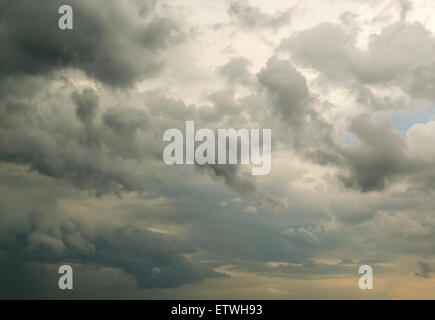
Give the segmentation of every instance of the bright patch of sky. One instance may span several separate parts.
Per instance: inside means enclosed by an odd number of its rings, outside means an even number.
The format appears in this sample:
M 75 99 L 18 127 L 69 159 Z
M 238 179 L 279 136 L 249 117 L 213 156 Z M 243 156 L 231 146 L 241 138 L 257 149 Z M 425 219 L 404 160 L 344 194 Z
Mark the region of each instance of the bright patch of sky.
M 422 107 L 412 112 L 405 112 L 407 111 L 400 112 L 378 113 L 373 116 L 373 121 L 377 122 L 385 120 L 392 122 L 401 135 L 405 137 L 408 130 L 415 124 L 419 123 L 424 124 L 435 119 L 435 104 L 431 104 Z

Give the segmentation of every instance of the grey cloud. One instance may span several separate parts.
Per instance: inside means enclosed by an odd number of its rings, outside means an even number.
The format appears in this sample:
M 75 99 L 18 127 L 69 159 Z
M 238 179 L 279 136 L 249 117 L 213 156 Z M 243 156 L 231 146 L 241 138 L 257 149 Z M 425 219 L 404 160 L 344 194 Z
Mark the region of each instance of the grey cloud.
M 76 114 L 78 118 L 86 124 L 90 125 L 96 115 L 97 110 L 99 102 L 98 97 L 92 89 L 86 88 L 81 95 L 74 91 L 71 96 L 72 99 L 76 105 Z
M 248 59 L 241 57 L 236 57 L 231 59 L 228 63 L 224 65 L 219 68 L 219 74 L 228 79 L 230 82 L 244 84 L 248 84 L 252 83 L 252 76 L 248 69 L 252 63 Z
M 125 108 L 117 107 L 119 108 L 112 108 L 106 111 L 102 116 L 104 124 L 114 131 L 117 136 L 124 139 L 132 138 L 137 130 L 146 128 L 147 125 L 149 125 L 149 121 L 145 114 L 141 110 L 131 109 L 126 112 Z
M 145 48 L 153 50 L 157 53 L 162 49 L 171 47 L 175 44 L 179 43 L 184 39 L 184 35 L 181 31 L 176 23 L 172 19 L 164 17 L 155 17 L 152 21 L 147 24 L 145 29 L 141 35 L 140 33 L 140 38 L 141 42 Z
M 0 71 L 0 76 L 5 77 L 17 74 L 45 74 L 64 68 L 78 68 L 95 79 L 112 86 L 127 86 L 145 76 L 152 76 L 161 69 L 163 61 L 157 56 L 161 51 L 169 46 L 179 42 L 182 37 L 181 32 L 168 18 L 153 17 L 153 1 L 149 1 L 150 6 L 138 5 L 137 1 L 107 3 L 103 1 L 74 1 L 73 6 L 75 22 L 73 31 L 62 31 L 57 27 L 58 9 L 65 2 L 41 0 L 37 3 L 20 0 L 12 1 L 2 0 L 0 4 L 0 39 L 2 46 L 0 57 L 4 64 Z
M 243 108 L 240 102 L 235 99 L 235 90 L 232 88 L 225 88 L 225 89 L 213 92 L 207 96 L 212 103 L 212 105 L 206 106 L 200 109 L 198 115 L 201 121 L 210 125 L 215 125 L 219 123 L 226 123 L 226 126 L 232 127 L 236 125 L 240 127 L 242 124 L 233 118 L 234 114 L 242 112 Z
M 276 108 L 283 120 L 289 122 L 292 126 L 297 127 L 303 125 L 306 116 L 312 111 L 309 107 L 310 100 L 310 96 L 307 84 L 305 78 L 287 61 L 280 60 L 274 57 L 268 60 L 266 67 L 262 69 L 258 75 L 259 82 L 266 87 L 273 103 Z
M 322 23 L 312 28 L 303 31 L 293 37 L 283 41 L 280 47 L 284 50 L 289 50 L 296 62 L 304 66 L 311 67 L 323 73 L 332 78 L 345 77 L 349 68 L 349 58 L 358 54 L 353 44 L 355 40 L 353 34 L 347 34 L 337 25 L 329 23 Z
M 425 278 L 423 279 L 427 279 L 430 278 L 432 270 L 431 265 L 423 261 L 418 261 L 419 271 L 415 273 L 415 276 Z
M 35 41 L 2 12 L 23 16 L 14 6 L 0 0 L 0 18 L 11 31 L 10 39 L 0 26 L 0 40 L 5 40 L 5 49 L 0 55 L 8 63 L 0 74 L 0 162 L 0 183 L 0 255 L 19 252 L 19 259 L 2 259 L 0 274 L 0 297 L 7 296 L 3 289 L 22 284 L 6 278 L 24 272 L 23 282 L 35 277 L 48 281 L 39 269 L 32 274 L 29 264 L 49 265 L 69 261 L 82 265 L 112 268 L 131 275 L 139 288 L 171 288 L 223 276 L 212 268 L 233 265 L 230 270 L 262 273 L 268 276 L 314 277 L 356 272 L 352 266 L 324 264 L 314 258 L 323 258 L 350 261 L 390 261 L 403 254 L 433 254 L 432 195 L 411 188 L 434 186 L 433 158 L 426 144 L 412 146 L 387 123 L 375 123 L 365 114 L 353 118 L 348 129 L 360 140 L 357 146 L 340 146 L 335 140 L 334 126 L 322 113 L 329 105 L 313 93 L 298 64 L 316 69 L 328 80 L 333 79 L 358 91 L 361 105 L 370 102 L 374 109 L 386 108 L 391 102 L 380 103 L 370 86 L 395 84 L 419 98 L 433 97 L 431 68 L 427 58 L 432 51 L 431 36 L 418 24 L 397 24 L 370 39 L 368 52 L 356 49 L 353 37 L 336 25 L 328 24 L 303 32 L 286 43 L 293 54 L 291 61 L 272 57 L 258 74 L 250 73 L 248 59 L 239 57 L 218 68 L 217 73 L 226 80 L 225 87 L 206 95 L 207 102 L 201 107 L 170 96 L 171 90 L 162 89 L 133 93 L 122 88 L 153 74 L 162 66 L 159 55 L 184 38 L 174 21 L 153 15 L 154 2 L 138 1 L 110 4 L 99 10 L 96 4 L 77 2 L 76 17 L 84 19 L 87 33 L 69 34 L 66 41 L 55 34 L 47 41 L 48 29 L 41 30 L 46 14 L 34 8 L 39 27 L 35 29 Z M 330 176 L 303 179 L 322 180 L 320 184 L 296 185 L 291 179 L 303 176 L 304 172 L 286 174 L 279 172 L 264 180 L 267 191 L 288 198 L 284 201 L 263 192 L 251 175 L 234 165 L 196 166 L 196 170 L 225 185 L 227 189 L 193 174 L 193 168 L 161 166 L 163 130 L 170 128 L 184 128 L 185 120 L 195 120 L 196 128 L 272 128 L 274 148 L 293 148 L 301 157 L 322 165 L 334 165 L 343 184 L 362 193 L 343 191 Z M 278 29 L 289 22 L 290 11 L 272 16 L 247 5 L 233 3 L 231 16 L 236 23 L 246 29 Z M 391 182 L 402 178 L 411 184 L 409 192 L 392 190 L 381 193 Z M 28 297 L 46 297 L 37 289 L 45 284 L 37 281 L 30 284 Z M 82 87 L 91 78 L 121 88 L 111 91 L 108 87 L 92 84 L 94 89 Z M 71 81 L 62 79 L 73 68 L 85 71 Z M 413 137 L 417 142 L 431 136 L 428 128 Z M 66 53 L 51 50 L 55 43 L 66 44 Z M 30 57 L 13 56 L 20 44 Z M 419 275 L 430 276 L 430 268 L 420 264 Z M 120 31 L 114 30 L 106 17 L 116 18 Z M 258 205 L 256 213 L 242 212 L 247 205 Z M 240 97 L 240 84 L 249 94 Z M 9 262 L 18 268 L 16 272 L 4 264 Z M 232 202 L 235 193 L 244 200 Z M 48 11 L 48 2 L 41 2 L 41 7 Z M 98 198 L 88 195 L 87 190 L 94 191 Z M 23 292 L 10 291 L 19 298 Z M 421 51 L 414 49 L 422 41 Z M 78 34 L 85 40 L 79 43 Z
M 89 263 L 96 263 L 104 265 L 114 266 L 134 275 L 140 288 L 157 288 L 177 287 L 183 284 L 194 283 L 209 278 L 224 276 L 203 265 L 199 264 L 193 265 L 181 255 L 180 248 L 165 239 L 161 235 L 134 228 L 124 227 L 105 232 L 102 236 L 97 236 L 94 242 L 96 249 L 93 254 L 85 257 L 81 256 L 82 261 Z M 158 268 L 158 273 L 152 272 Z
M 232 19 L 242 27 L 248 29 L 248 30 L 253 29 L 270 28 L 275 31 L 289 24 L 292 12 L 291 8 L 285 11 L 276 13 L 277 14 L 273 15 L 262 12 L 260 8 L 241 2 L 232 2 L 230 6 L 228 11 Z
M 409 12 L 413 9 L 414 6 L 412 2 L 408 0 L 399 0 L 398 3 L 400 7 L 400 17 L 402 21 L 405 21 Z
M 170 128 L 169 125 L 173 124 L 174 126 L 175 122 L 182 123 L 186 120 L 198 120 L 198 114 L 196 106 L 191 104 L 189 105 L 180 99 L 174 99 L 166 96 L 166 94 L 161 90 L 156 89 L 145 92 L 143 95 L 144 102 L 148 109 L 151 116 L 157 119 L 162 119 L 165 123 L 162 127 Z
M 383 29 L 379 36 L 373 36 L 370 41 L 368 48 L 368 52 L 359 59 L 352 62 L 354 72 L 361 81 L 365 82 L 373 82 L 394 80 L 402 75 L 432 63 L 434 62 L 433 54 L 435 51 L 435 40 L 430 32 L 424 26 L 419 23 L 395 23 Z M 413 50 L 416 46 L 420 50 Z
M 346 187 L 355 189 L 363 192 L 383 190 L 397 178 L 412 177 L 413 181 L 421 185 L 428 182 L 423 182 L 421 172 L 425 172 L 426 180 L 433 175 L 429 164 L 422 161 L 414 156 L 409 152 L 406 140 L 387 122 L 376 124 L 372 123 L 368 115 L 355 116 L 347 129 L 358 138 L 360 143 L 356 146 L 342 147 L 337 143 L 333 126 L 323 118 L 313 106 L 318 101 L 309 91 L 305 78 L 288 61 L 271 58 L 258 75 L 259 83 L 266 88 L 266 102 L 269 102 L 275 112 L 275 116 L 288 125 L 283 127 L 275 126 L 275 137 L 291 146 L 303 156 L 318 164 L 325 165 L 333 165 L 339 168 L 338 177 Z M 289 137 L 284 136 L 286 131 Z
M 197 282 L 208 278 L 223 276 L 201 263 L 191 263 L 182 255 L 193 252 L 188 246 L 173 237 L 150 231 L 145 228 L 132 224 L 127 220 L 117 221 L 112 212 L 107 212 L 99 218 L 89 217 L 84 218 L 76 211 L 68 211 L 57 202 L 61 199 L 73 199 L 80 196 L 71 188 L 60 183 L 38 175 L 22 175 L 16 170 L 7 171 L 1 168 L 0 173 L 2 177 L 0 188 L 4 190 L 8 186 L 7 191 L 2 192 L 0 207 L 2 211 L 1 223 L 0 252 L 19 256 L 22 263 L 59 264 L 66 261 L 73 261 L 77 263 L 110 267 L 122 270 L 135 277 L 138 288 L 177 287 L 183 284 Z M 0 272 L 0 282 L 4 284 L 7 273 Z M 21 201 L 5 201 L 19 198 Z M 24 189 L 32 191 L 23 194 Z M 33 189 L 36 183 L 38 190 Z M 158 267 L 159 273 L 155 272 Z M 22 265 L 16 262 L 17 266 Z
M 98 193 L 113 192 L 120 194 L 121 190 L 140 191 L 147 189 L 148 181 L 154 181 L 153 173 L 144 171 L 144 167 L 127 165 L 127 160 L 140 157 L 144 162 L 157 156 L 159 145 L 145 135 L 141 134 L 138 130 L 144 130 L 145 116 L 131 108 L 124 108 L 122 112 L 112 109 L 97 115 L 98 99 L 96 92 L 91 89 L 86 89 L 81 93 L 73 92 L 69 100 L 59 92 L 54 98 L 58 100 L 39 101 L 33 97 L 19 96 L 19 103 L 12 94 L 0 102 L 0 111 L 3 119 L 9 119 L 0 126 L 1 138 L 0 159 L 3 161 L 27 164 L 34 170 L 46 175 L 66 180 L 79 187 L 94 190 Z
M 121 194 L 126 191 L 153 192 L 156 183 L 163 184 L 162 173 L 155 169 L 153 162 L 160 161 L 164 145 L 161 138 L 165 129 L 176 127 L 184 130 L 184 119 L 196 120 L 197 127 L 213 125 L 207 119 L 207 109 L 185 104 L 183 101 L 169 98 L 158 90 L 149 91 L 133 99 L 146 105 L 141 109 L 119 106 L 101 105 L 101 97 L 108 93 L 103 89 L 98 91 L 88 88 L 70 93 L 71 88 L 67 86 L 48 100 L 41 101 L 38 92 L 50 89 L 51 82 L 42 82 L 37 90 L 25 93 L 17 89 L 20 84 L 9 77 L 4 83 L 10 90 L 0 102 L 0 110 L 3 119 L 8 119 L 0 128 L 2 134 L 0 159 L 8 162 L 29 164 L 31 169 L 51 177 L 67 181 L 80 188 L 94 191 L 98 195 L 109 193 Z M 257 190 L 254 180 L 239 174 L 239 169 L 229 167 L 208 171 L 212 176 L 225 177 L 224 183 L 235 191 L 269 208 L 283 209 L 281 202 Z M 211 99 L 214 103 L 213 112 L 217 114 L 234 114 L 225 103 L 233 98 L 226 92 L 218 92 L 211 95 Z M 32 83 L 31 77 L 24 81 Z
M 235 110 L 241 110 L 239 104 L 234 101 L 233 96 L 234 93 L 230 90 L 217 91 L 210 95 L 210 99 L 213 103 L 213 106 L 198 108 L 193 105 L 186 105 L 183 101 L 172 99 L 167 97 L 157 90 L 153 90 L 145 93 L 145 102 L 148 107 L 151 116 L 162 120 L 160 130 L 171 128 L 178 128 L 184 132 L 185 124 L 185 120 L 195 120 L 196 129 L 204 127 L 214 129 L 217 125 L 229 128 L 233 125 L 237 123 L 236 129 L 242 126 L 239 120 L 231 124 Z M 247 198 L 267 208 L 280 211 L 284 209 L 285 205 L 280 201 L 258 190 L 255 183 L 255 179 L 249 174 L 243 173 L 237 165 L 205 165 L 196 167 L 199 171 L 208 173 L 210 176 L 218 181 L 223 181 L 228 187 Z M 229 118 L 221 121 L 226 115 Z
M 432 69 L 434 64 L 435 40 L 432 34 L 419 22 L 410 23 L 396 22 L 384 28 L 379 35 L 371 35 L 367 50 L 363 51 L 357 48 L 355 44 L 356 40 L 355 33 L 347 33 L 339 24 L 323 23 L 311 29 L 303 31 L 294 37 L 286 40 L 282 43 L 281 48 L 285 50 L 289 50 L 293 58 L 302 65 L 316 69 L 328 77 L 332 79 L 352 84 L 352 80 L 357 83 L 374 85 L 385 84 L 398 86 L 410 95 L 415 97 L 433 99 L 432 89 L 434 85 L 433 79 L 425 69 Z M 419 50 L 413 50 L 418 46 Z
M 386 122 L 377 124 L 371 123 L 369 115 L 361 115 L 352 119 L 349 130 L 357 136 L 361 143 L 356 146 L 343 148 L 342 155 L 346 160 L 350 167 L 350 176 L 341 175 L 340 178 L 346 186 L 358 189 L 362 191 L 383 190 L 388 182 L 396 175 L 406 173 L 408 163 L 406 145 L 405 141 L 398 132 L 394 131 L 392 125 Z
M 414 130 L 408 134 L 408 139 L 403 138 L 391 123 L 385 121 L 377 123 L 373 123 L 368 114 L 361 114 L 353 118 L 348 129 L 352 133 L 359 139 L 359 145 L 341 147 L 336 150 L 342 161 L 342 170 L 338 177 L 346 186 L 363 192 L 384 190 L 392 183 L 396 181 L 407 181 L 410 185 L 410 190 L 419 190 L 427 193 L 434 189 L 434 175 L 433 158 L 421 149 L 422 145 L 415 146 L 417 140 L 423 138 L 425 142 L 432 137 L 430 133 L 430 125 L 422 126 L 423 131 Z
M 30 263 L 23 257 L 17 254 L 5 254 L 0 252 L 1 275 L 0 276 L 0 299 L 4 300 L 23 299 L 51 299 L 56 291 L 59 292 L 55 285 L 56 283 L 56 270 L 51 270 L 52 272 L 48 272 L 44 267 L 39 265 Z
M 431 71 L 434 65 L 435 40 L 432 34 L 419 22 L 408 23 L 402 21 L 391 24 L 383 29 L 379 35 L 372 35 L 369 40 L 367 50 L 362 50 L 356 47 L 356 32 L 348 32 L 340 24 L 324 23 L 299 33 L 295 36 L 282 42 L 281 49 L 288 52 L 297 64 L 319 71 L 322 77 L 350 88 L 352 93 L 356 93 L 356 101 L 368 110 L 377 110 L 384 111 L 413 108 L 412 104 L 406 101 L 388 96 L 382 97 L 376 93 L 376 88 L 399 88 L 413 98 L 433 100 L 433 88 L 435 84 Z M 384 189 L 393 181 L 404 178 L 420 186 L 432 184 L 429 177 L 433 176 L 431 166 L 417 157 L 408 150 L 407 142 L 387 123 L 372 124 L 367 115 L 354 117 L 348 130 L 355 134 L 360 141 L 359 145 L 352 147 L 338 147 L 336 143 L 327 143 L 331 147 L 326 154 L 315 150 L 311 152 L 316 162 L 322 164 L 333 164 L 340 167 L 339 179 L 347 186 L 364 192 Z
M 275 117 L 284 123 L 286 126 L 276 126 L 275 131 L 276 133 L 278 128 L 278 139 L 289 144 L 302 155 L 316 162 L 326 164 L 340 161 L 336 153 L 336 144 L 334 138 L 334 130 L 332 125 L 324 119 L 314 107 L 314 103 L 319 103 L 318 99 L 310 92 L 305 77 L 287 60 L 281 60 L 273 57 L 268 60 L 266 66 L 257 74 L 259 82 L 266 90 L 266 104 L 270 105 Z

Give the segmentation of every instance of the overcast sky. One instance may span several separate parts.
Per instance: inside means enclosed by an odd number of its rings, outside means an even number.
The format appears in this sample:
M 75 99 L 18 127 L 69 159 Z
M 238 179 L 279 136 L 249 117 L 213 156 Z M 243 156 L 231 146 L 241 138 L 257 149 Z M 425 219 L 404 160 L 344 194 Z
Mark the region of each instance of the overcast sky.
M 435 2 L 428 0 L 346 0 L 252 0 L 248 1 L 160 0 L 102 1 L 0 0 L 0 298 L 215 298 L 261 299 L 374 298 L 390 299 L 435 298 L 435 283 L 431 273 L 435 265 L 435 29 Z M 268 176 L 252 176 L 248 165 L 166 165 L 163 160 L 163 132 L 170 128 L 184 128 L 186 120 L 194 120 L 196 128 L 263 128 L 272 129 L 272 170 Z M 57 289 L 58 266 L 69 263 L 74 269 L 74 290 L 68 293 Z M 58 6 L 69 2 L 74 11 L 74 30 L 58 29 Z M 370 264 L 374 271 L 374 290 L 358 289 L 358 266 Z M 372 12 L 373 20 L 362 19 L 361 12 Z

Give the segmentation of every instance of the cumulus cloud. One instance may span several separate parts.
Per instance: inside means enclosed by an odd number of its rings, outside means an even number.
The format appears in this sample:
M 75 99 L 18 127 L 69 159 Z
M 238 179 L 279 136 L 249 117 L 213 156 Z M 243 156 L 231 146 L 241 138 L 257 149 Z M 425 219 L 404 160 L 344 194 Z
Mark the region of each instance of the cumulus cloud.
M 236 57 L 238 58 L 233 58 L 227 63 L 219 68 L 219 72 L 223 77 L 227 78 L 230 82 L 244 84 L 248 84 L 252 83 L 252 78 L 251 74 L 248 70 L 252 63 L 247 59 L 242 57 Z
M 287 60 L 281 60 L 275 57 L 271 57 L 264 68 L 257 75 L 259 82 L 266 90 L 265 104 L 270 108 L 264 113 L 268 114 L 272 113 L 279 122 L 274 125 L 275 138 L 288 145 L 298 152 L 302 156 L 316 163 L 325 164 L 340 162 L 340 156 L 336 153 L 337 145 L 335 139 L 335 131 L 333 127 L 318 111 L 314 106 L 323 105 L 309 89 L 305 77 Z M 270 124 L 270 119 L 266 118 Z
M 406 156 L 406 142 L 394 128 L 387 122 L 376 124 L 372 123 L 368 115 L 361 115 L 352 119 L 349 130 L 357 136 L 360 142 L 357 146 L 344 148 L 342 154 L 350 166 L 350 175 L 340 177 L 346 186 L 351 187 L 358 188 L 363 191 L 380 190 L 384 189 L 389 180 L 396 175 L 406 173 L 408 164 Z
M 374 263 L 381 277 L 394 265 L 403 272 L 400 259 L 415 263 L 415 254 L 425 258 L 415 275 L 425 278 L 431 276 L 430 260 L 434 253 L 433 191 L 435 186 L 434 153 L 431 148 L 435 133 L 432 114 L 421 115 L 397 130 L 397 119 L 385 112 L 414 109 L 434 102 L 434 40 L 430 25 L 415 20 L 409 1 L 399 1 L 390 9 L 401 10 L 397 21 L 377 21 L 379 27 L 367 39 L 367 48 L 361 48 L 361 34 L 343 3 L 338 9 L 341 18 L 324 19 L 281 4 L 235 2 L 194 7 L 189 3 L 161 1 L 74 2 L 74 32 L 61 32 L 57 27 L 59 1 L 0 1 L 0 57 L 5 65 L 0 71 L 0 297 L 58 297 L 56 265 L 70 262 L 80 275 L 81 298 L 99 286 L 108 295 L 130 293 L 134 297 L 152 288 L 199 288 L 203 280 L 215 281 L 233 273 L 308 279 L 326 277 L 355 278 L 355 263 Z M 256 178 L 240 165 L 167 166 L 162 163 L 163 133 L 167 128 L 185 129 L 185 120 L 195 120 L 195 128 L 272 128 L 272 174 Z M 266 45 L 258 40 L 258 32 L 268 32 L 275 39 Z M 210 13 L 223 25 L 230 23 L 230 28 L 210 28 Z M 171 74 L 173 66 L 186 74 L 174 78 Z M 200 74 L 201 81 L 192 82 L 190 76 Z M 297 22 L 295 30 L 289 28 L 290 18 Z M 158 291 L 163 296 L 180 291 Z M 351 134 L 354 140 L 348 141 L 344 134 Z M 182 45 L 182 54 L 175 50 Z
M 295 36 L 284 41 L 281 45 L 281 50 L 289 50 L 292 57 L 302 65 L 313 68 L 332 79 L 345 82 L 352 81 L 363 84 L 390 84 L 398 86 L 411 96 L 423 98 L 433 98 L 431 89 L 434 84 L 429 73 L 424 70 L 433 69 L 434 60 L 433 55 L 435 48 L 435 41 L 433 35 L 419 22 L 408 23 L 402 22 L 397 22 L 383 28 L 379 35 L 371 35 L 366 50 L 359 49 L 356 45 L 356 33 L 346 31 L 341 25 L 329 23 L 323 23 L 310 29 L 301 32 Z M 420 50 L 414 50 L 417 46 Z
M 86 264 L 116 268 L 134 276 L 137 286 L 141 288 L 164 287 L 177 287 L 186 283 L 193 283 L 207 278 L 223 276 L 204 265 L 190 262 L 182 255 L 192 250 L 181 244 L 175 238 L 126 223 L 117 222 L 108 211 L 98 218 L 81 216 L 77 211 L 68 211 L 58 205 L 57 200 L 81 196 L 72 188 L 37 175 L 21 175 L 16 168 L 10 167 L 8 171 L 1 169 L 2 182 L 0 187 L 2 191 L 1 203 L 2 217 L 0 245 L 1 253 L 18 257 L 24 263 L 58 264 L 64 262 L 74 261 Z M 45 183 L 37 192 L 32 186 Z M 20 203 L 6 200 L 9 199 L 21 199 Z M 23 195 L 23 190 L 29 190 L 27 196 Z M 156 267 L 161 271 L 156 274 Z M 8 290 L 9 286 L 1 289 Z
M 75 1 L 73 5 L 74 15 L 80 22 L 75 24 L 73 32 L 64 32 L 57 27 L 57 17 L 53 15 L 64 2 L 43 0 L 37 4 L 21 0 L 12 2 L 8 1 L 0 1 L 0 21 L 2 25 L 0 32 L 0 39 L 3 48 L 0 56 L 5 66 L 0 72 L 2 77 L 19 74 L 27 74 L 34 75 L 45 74 L 64 68 L 80 69 L 90 76 L 108 85 L 125 87 L 144 77 L 155 75 L 162 67 L 163 61 L 159 56 L 164 49 L 177 43 L 183 38 L 182 33 L 177 26 L 168 18 L 155 16 L 152 1 L 146 1 L 141 5 L 136 1 L 115 2 L 109 5 L 102 1 Z
M 110 109 L 96 116 L 98 106 L 98 95 L 91 89 L 86 89 L 81 93 L 75 91 L 71 93 L 70 97 L 66 97 L 61 94 L 55 94 L 57 102 L 38 101 L 29 96 L 27 100 L 20 96 L 21 102 L 11 102 L 15 99 L 12 94 L 0 102 L 0 109 L 3 119 L 8 119 L 7 124 L 2 125 L 0 129 L 2 136 L 0 157 L 3 161 L 30 164 L 32 169 L 49 176 L 67 180 L 79 187 L 93 189 L 98 193 L 107 192 L 113 192 L 118 193 L 121 189 L 142 191 L 147 189 L 144 178 L 146 174 L 138 179 L 138 172 L 132 167 L 127 165 L 127 160 L 140 154 L 143 159 L 155 157 L 157 151 L 152 152 L 152 144 L 145 153 L 141 145 L 144 141 L 138 133 L 138 125 L 143 128 L 145 116 L 134 110 L 126 108 L 121 112 Z M 122 124 L 129 128 L 122 131 Z M 44 85 L 41 89 L 48 89 Z
M 290 122 L 294 126 L 303 126 L 305 118 L 309 113 L 311 111 L 308 106 L 310 97 L 309 92 L 305 78 L 287 61 L 279 60 L 275 58 L 271 58 L 268 62 L 266 66 L 258 75 L 259 80 L 262 85 L 266 87 L 277 110 L 276 110 L 283 119 Z
M 407 134 L 407 139 L 403 137 L 394 128 L 391 122 L 385 122 L 374 123 L 366 113 L 353 118 L 348 129 L 358 138 L 358 145 L 341 148 L 339 152 L 348 167 L 345 172 L 339 173 L 339 178 L 345 186 L 365 192 L 383 190 L 394 182 L 406 180 L 410 182 L 414 188 L 422 190 L 433 190 L 434 185 L 433 158 L 427 146 L 433 140 L 433 121 L 426 124 L 417 124 L 411 127 Z
M 289 25 L 292 12 L 291 8 L 284 11 L 274 14 L 270 14 L 264 13 L 259 7 L 252 6 L 247 3 L 243 2 L 232 2 L 230 6 L 228 11 L 231 18 L 238 24 L 243 28 L 248 30 L 252 29 L 256 29 L 269 28 L 275 31 L 287 25 Z

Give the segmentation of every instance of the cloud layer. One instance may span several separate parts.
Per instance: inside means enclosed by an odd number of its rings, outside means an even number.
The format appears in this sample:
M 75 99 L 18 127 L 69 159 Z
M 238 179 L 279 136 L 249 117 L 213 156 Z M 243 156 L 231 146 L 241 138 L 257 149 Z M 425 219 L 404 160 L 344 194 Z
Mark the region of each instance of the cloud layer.
M 378 11 L 370 31 L 359 28 L 358 11 L 360 1 L 324 5 L 310 0 L 306 6 L 286 1 L 226 2 L 188 4 L 182 1 L 74 1 L 74 31 L 60 31 L 57 26 L 59 1 L 0 1 L 0 61 L 0 171 L 0 298 L 65 298 L 57 288 L 57 266 L 66 262 L 74 267 L 78 281 L 73 297 L 203 297 L 222 297 L 230 293 L 236 297 L 357 297 L 358 265 L 373 264 L 378 283 L 374 298 L 412 297 L 410 288 L 433 295 L 427 288 L 433 266 L 435 162 L 431 146 L 435 138 L 434 103 L 435 25 L 421 17 L 432 5 L 398 0 Z M 269 176 L 253 177 L 244 165 L 166 166 L 162 160 L 164 130 L 171 128 L 184 129 L 186 120 L 194 120 L 196 128 L 266 128 L 272 130 L 272 170 Z M 294 279 L 305 283 L 299 288 Z

